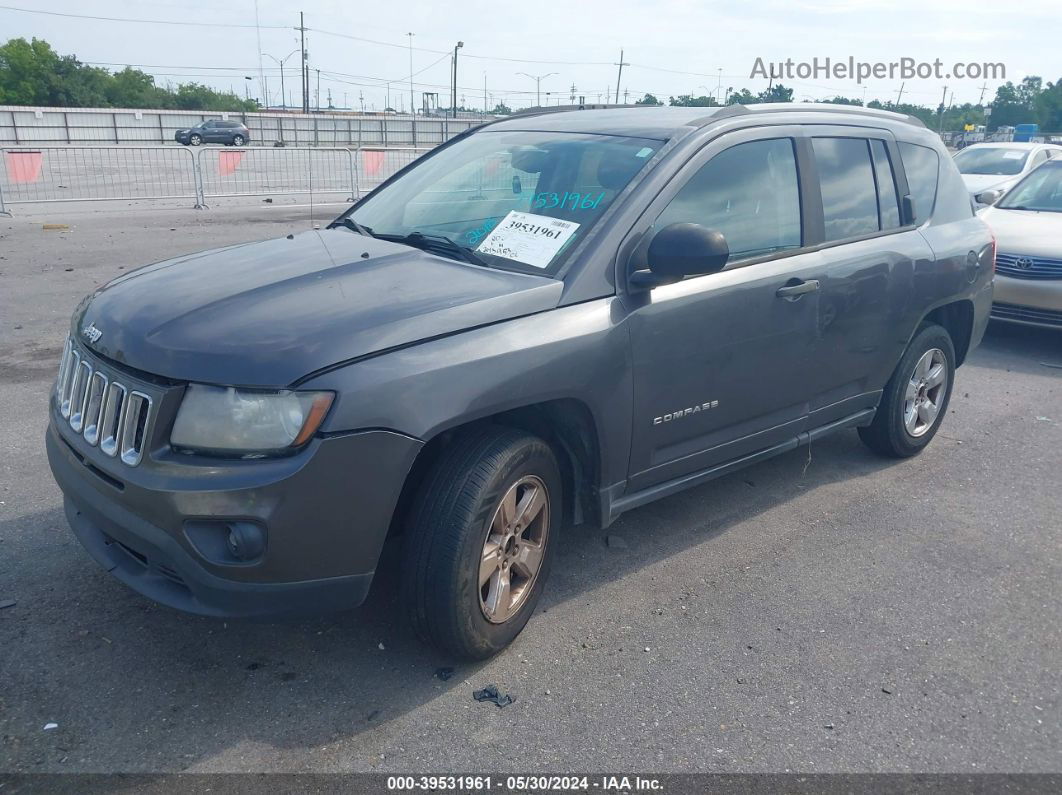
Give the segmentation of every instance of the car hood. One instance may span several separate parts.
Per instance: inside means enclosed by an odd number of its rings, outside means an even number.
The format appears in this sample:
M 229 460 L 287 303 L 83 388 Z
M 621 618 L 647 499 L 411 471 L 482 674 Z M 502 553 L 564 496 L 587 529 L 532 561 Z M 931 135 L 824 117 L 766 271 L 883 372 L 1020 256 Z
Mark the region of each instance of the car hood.
M 963 174 L 962 178 L 965 185 L 970 194 L 974 195 L 983 191 L 996 188 L 1006 188 L 1015 183 L 1020 177 L 1020 175 L 997 175 Z
M 1039 257 L 1062 258 L 1062 213 L 1013 210 L 1009 210 L 993 206 L 979 213 L 979 217 L 989 225 L 997 241 L 997 251 L 1002 254 L 1026 255 Z
M 121 276 L 86 298 L 72 317 L 72 332 L 80 343 L 117 362 L 161 377 L 226 385 L 286 386 L 310 373 L 338 363 L 468 329 L 554 308 L 558 303 L 564 286 L 557 280 L 458 262 L 399 244 L 366 237 L 344 229 L 306 232 L 283 238 L 213 250 L 156 263 Z M 92 325 L 101 333 L 90 343 L 84 330 Z

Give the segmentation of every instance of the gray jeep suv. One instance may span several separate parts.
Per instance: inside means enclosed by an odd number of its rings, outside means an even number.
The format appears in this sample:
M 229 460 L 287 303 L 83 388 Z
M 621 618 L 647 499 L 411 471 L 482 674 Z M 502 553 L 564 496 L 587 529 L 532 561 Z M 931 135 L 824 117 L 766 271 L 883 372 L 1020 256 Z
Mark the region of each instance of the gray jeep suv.
M 142 594 L 176 608 L 217 617 L 353 607 L 365 599 L 386 540 L 400 545 L 407 611 L 419 635 L 459 657 L 486 658 L 512 642 L 538 605 L 560 534 L 573 525 L 606 526 L 626 511 L 849 427 L 875 451 L 894 458 L 915 455 L 931 441 L 946 414 L 958 367 L 983 335 L 992 299 L 994 244 L 987 227 L 974 215 L 960 176 L 937 137 L 907 116 L 841 106 L 763 105 L 753 107 L 589 109 L 513 117 L 463 134 L 400 171 L 324 229 L 177 258 L 125 274 L 90 295 L 76 308 L 51 407 L 46 450 L 74 532 L 103 568 Z

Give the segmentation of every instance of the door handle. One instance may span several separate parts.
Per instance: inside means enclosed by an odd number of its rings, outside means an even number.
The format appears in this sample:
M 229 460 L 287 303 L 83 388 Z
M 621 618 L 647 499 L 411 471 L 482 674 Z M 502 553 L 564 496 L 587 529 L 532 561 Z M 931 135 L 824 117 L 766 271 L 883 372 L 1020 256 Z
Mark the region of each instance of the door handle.
M 818 279 L 802 281 L 779 288 L 776 292 L 776 295 L 791 301 L 798 299 L 802 294 L 813 292 L 818 290 L 820 286 Z

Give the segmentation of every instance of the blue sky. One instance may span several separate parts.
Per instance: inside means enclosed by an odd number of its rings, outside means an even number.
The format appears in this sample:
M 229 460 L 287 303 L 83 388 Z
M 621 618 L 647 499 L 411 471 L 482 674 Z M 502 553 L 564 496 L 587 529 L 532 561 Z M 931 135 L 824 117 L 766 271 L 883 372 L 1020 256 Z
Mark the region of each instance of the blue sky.
M 469 106 L 482 107 L 485 79 L 489 103 L 503 100 L 516 108 L 535 103 L 535 81 L 519 72 L 545 76 L 540 83 L 550 102 L 567 101 L 572 85 L 592 103 L 615 89 L 620 47 L 627 61 L 621 85 L 632 100 L 649 91 L 662 98 L 683 93 L 709 94 L 725 88 L 763 90 L 767 81 L 748 77 L 757 57 L 772 61 L 824 58 L 890 62 L 906 56 L 921 61 L 1004 63 L 1010 81 L 1035 73 L 1050 81 L 1062 77 L 1062 5 L 1055 0 L 1025 0 L 1019 4 L 969 0 L 960 3 L 871 0 L 769 0 L 748 4 L 678 0 L 503 3 L 480 0 L 450 0 L 446 3 L 413 0 L 371 4 L 348 0 L 258 1 L 260 30 L 256 32 L 254 0 L 144 0 L 134 3 L 111 0 L 2 0 L 9 6 L 74 14 L 190 22 L 198 25 L 169 25 L 78 19 L 0 9 L 0 38 L 37 36 L 89 63 L 139 66 L 157 75 L 159 83 L 196 81 L 261 97 L 257 36 L 264 52 L 281 59 L 295 48 L 299 9 L 305 11 L 311 67 L 320 68 L 322 98 L 330 91 L 335 105 L 382 109 L 390 83 L 391 105 L 409 107 L 409 31 L 413 32 L 414 91 L 448 92 L 451 48 L 460 39 L 459 92 Z M 935 107 L 947 82 L 955 103 L 978 101 L 985 79 L 915 80 L 904 85 L 904 100 Z M 864 97 L 864 88 L 851 79 L 784 80 L 798 100 L 841 95 Z M 865 98 L 895 99 L 901 80 L 867 80 Z M 274 60 L 263 57 L 264 76 L 273 102 L 280 102 L 280 71 Z M 286 86 L 298 103 L 297 55 L 286 62 Z M 1000 81 L 988 79 L 988 100 Z

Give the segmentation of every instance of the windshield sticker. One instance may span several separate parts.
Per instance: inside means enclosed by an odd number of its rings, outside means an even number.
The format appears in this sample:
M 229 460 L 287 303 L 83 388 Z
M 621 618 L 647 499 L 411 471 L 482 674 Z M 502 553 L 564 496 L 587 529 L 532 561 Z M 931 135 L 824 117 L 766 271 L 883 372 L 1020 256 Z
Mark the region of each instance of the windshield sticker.
M 580 224 L 575 222 L 528 213 L 511 211 L 477 248 L 476 251 L 509 259 L 539 268 L 546 268 L 563 246 L 572 238 Z
M 535 195 L 533 201 L 533 209 L 551 209 L 559 207 L 572 210 L 595 210 L 606 194 L 602 191 L 595 195 L 591 193 L 582 194 L 577 192 L 566 192 L 562 194 L 554 192 L 542 192 Z
M 465 239 L 468 245 L 474 246 L 481 242 L 486 235 L 499 223 L 502 217 L 493 217 L 485 220 L 480 226 L 465 233 Z
M 636 153 L 635 157 L 639 158 L 643 158 L 647 157 L 653 153 L 653 149 L 649 147 L 644 147 Z

